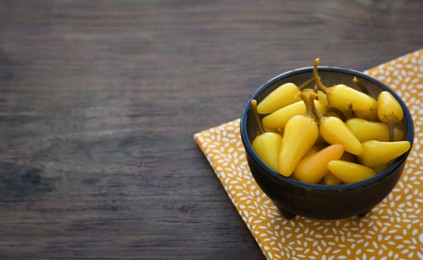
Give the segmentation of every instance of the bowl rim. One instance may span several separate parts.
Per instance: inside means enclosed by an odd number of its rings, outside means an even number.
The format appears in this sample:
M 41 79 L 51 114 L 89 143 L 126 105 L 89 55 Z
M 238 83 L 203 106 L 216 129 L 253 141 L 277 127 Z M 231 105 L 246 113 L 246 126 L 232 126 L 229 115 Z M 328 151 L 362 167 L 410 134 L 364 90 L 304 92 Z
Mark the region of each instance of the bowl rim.
M 318 71 L 325 71 L 349 74 L 353 76 L 357 76 L 365 79 L 371 82 L 392 94 L 402 107 L 406 124 L 408 129 L 407 135 L 405 139 L 410 142 L 410 149 L 405 153 L 399 157 L 387 168 L 381 172 L 370 178 L 356 183 L 330 186 L 321 184 L 309 184 L 291 178 L 285 177 L 268 167 L 258 156 L 253 149 L 248 137 L 246 124 L 248 115 L 251 105 L 251 100 L 256 98 L 258 96 L 267 88 L 276 82 L 293 75 L 300 74 L 313 71 L 313 67 L 305 67 L 291 70 L 280 74 L 272 78 L 259 87 L 250 97 L 242 112 L 240 126 L 240 132 L 242 141 L 247 153 L 252 156 L 253 160 L 259 164 L 261 168 L 264 168 L 266 173 L 278 180 L 305 189 L 320 191 L 336 191 L 360 188 L 370 185 L 379 181 L 393 173 L 395 169 L 399 167 L 407 158 L 412 149 L 414 136 L 414 126 L 412 117 L 408 108 L 402 99 L 389 87 L 380 81 L 362 72 L 352 69 L 328 66 L 319 66 Z

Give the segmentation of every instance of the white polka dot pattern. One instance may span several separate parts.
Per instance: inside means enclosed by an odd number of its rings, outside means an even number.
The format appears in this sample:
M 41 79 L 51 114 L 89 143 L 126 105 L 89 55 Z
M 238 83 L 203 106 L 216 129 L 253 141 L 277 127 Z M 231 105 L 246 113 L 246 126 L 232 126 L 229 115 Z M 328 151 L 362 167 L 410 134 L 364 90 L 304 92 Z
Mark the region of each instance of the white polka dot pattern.
M 249 170 L 239 131 L 239 119 L 195 134 L 194 139 L 202 150 L 239 213 L 259 245 L 267 259 L 423 259 L 423 153 L 423 109 L 422 105 L 423 91 L 423 49 L 366 71 L 366 73 L 384 82 L 398 93 L 408 106 L 414 120 L 415 128 L 415 137 L 414 144 L 402 177 L 392 192 L 364 218 L 355 217 L 347 219 L 328 221 L 315 220 L 299 217 L 289 220 L 282 217 L 274 204 L 258 187 Z

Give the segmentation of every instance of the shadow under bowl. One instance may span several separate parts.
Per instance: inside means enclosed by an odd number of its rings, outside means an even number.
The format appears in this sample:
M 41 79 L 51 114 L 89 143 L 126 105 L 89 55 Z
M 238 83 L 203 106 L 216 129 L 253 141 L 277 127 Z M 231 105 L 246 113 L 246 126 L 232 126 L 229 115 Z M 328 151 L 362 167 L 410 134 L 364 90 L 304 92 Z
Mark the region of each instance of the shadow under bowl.
M 312 77 L 312 67 L 308 67 L 290 71 L 279 75 L 270 80 L 260 87 L 251 97 L 244 108 L 241 118 L 241 138 L 245 148 L 247 161 L 252 175 L 262 190 L 276 205 L 287 219 L 297 215 L 309 218 L 329 220 L 346 218 L 356 216 L 363 216 L 388 195 L 395 186 L 402 174 L 410 150 L 396 159 L 388 168 L 369 179 L 357 183 L 333 186 L 304 183 L 294 179 L 282 176 L 268 167 L 253 150 L 252 143 L 257 134 L 257 123 L 253 115 L 250 103 L 252 99 L 256 99 L 258 103 L 272 91 L 284 83 L 292 82 L 298 85 Z M 351 82 L 355 75 L 368 89 L 369 95 L 376 97 L 381 91 L 388 91 L 397 99 L 404 112 L 404 117 L 400 125 L 405 134 L 405 139 L 412 145 L 414 137 L 414 130 L 412 117 L 406 105 L 394 91 L 379 81 L 363 73 L 350 69 L 319 66 L 318 70 L 323 82 L 328 86 L 342 83 L 352 87 L 356 87 Z

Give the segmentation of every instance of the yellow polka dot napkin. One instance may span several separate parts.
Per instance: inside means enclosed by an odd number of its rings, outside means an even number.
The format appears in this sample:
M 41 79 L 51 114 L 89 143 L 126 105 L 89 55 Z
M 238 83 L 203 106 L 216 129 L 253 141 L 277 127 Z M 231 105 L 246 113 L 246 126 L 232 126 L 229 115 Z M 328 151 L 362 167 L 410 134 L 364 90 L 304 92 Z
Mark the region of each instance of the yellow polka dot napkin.
M 382 81 L 395 90 L 408 106 L 415 124 L 415 141 L 402 177 L 392 192 L 367 215 L 362 218 L 356 217 L 339 220 L 325 221 L 298 217 L 288 220 L 284 218 L 273 203 L 261 190 L 250 173 L 240 136 L 239 119 L 195 134 L 194 139 L 203 152 L 234 205 L 259 245 L 267 259 L 423 259 L 423 130 L 423 49 L 421 49 L 366 71 L 366 73 Z

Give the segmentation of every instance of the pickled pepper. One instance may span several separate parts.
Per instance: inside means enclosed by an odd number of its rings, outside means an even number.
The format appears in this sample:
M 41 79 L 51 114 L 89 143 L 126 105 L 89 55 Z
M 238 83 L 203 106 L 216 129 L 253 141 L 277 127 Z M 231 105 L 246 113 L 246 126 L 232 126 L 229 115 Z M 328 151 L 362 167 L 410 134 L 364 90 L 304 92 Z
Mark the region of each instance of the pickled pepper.
M 312 109 L 309 103 L 313 103 L 313 100 L 305 100 L 306 96 L 301 93 L 300 96 L 306 104 L 307 115 L 298 115 L 291 118 L 287 123 L 283 134 L 281 151 L 279 155 L 278 165 L 280 174 L 287 177 L 292 174 L 298 162 L 299 162 L 315 143 L 319 135 L 318 127 L 313 115 Z

